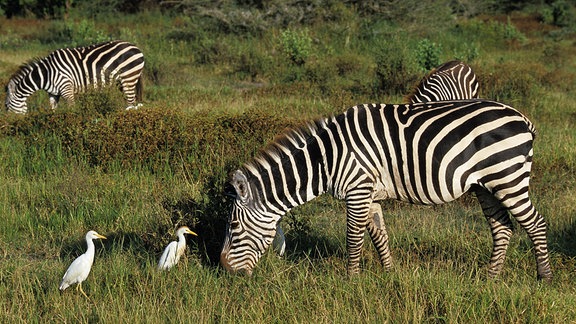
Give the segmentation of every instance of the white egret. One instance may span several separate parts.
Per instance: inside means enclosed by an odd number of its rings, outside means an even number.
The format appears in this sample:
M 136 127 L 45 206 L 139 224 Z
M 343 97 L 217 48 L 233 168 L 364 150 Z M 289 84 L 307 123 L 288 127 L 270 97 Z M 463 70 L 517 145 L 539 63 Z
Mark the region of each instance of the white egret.
M 106 237 L 97 233 L 98 232 L 92 230 L 87 233 L 85 237 L 87 244 L 87 251 L 74 260 L 68 268 L 64 275 L 61 283 L 59 287 L 60 291 L 64 291 L 68 287 L 73 284 L 77 284 L 76 289 L 81 291 L 84 296 L 89 297 L 84 292 L 80 284 L 88 277 L 94 260 L 95 250 L 93 239 L 106 239 Z
M 275 236 L 275 237 L 272 243 L 273 249 L 277 252 L 279 256 L 283 256 L 285 252 L 286 245 L 284 233 L 280 226 L 277 226 L 277 230 Z
M 172 241 L 165 249 L 159 261 L 158 266 L 158 270 L 167 270 L 177 264 L 181 256 L 185 253 L 186 241 L 184 234 L 189 234 L 197 236 L 197 234 L 192 231 L 186 226 L 183 226 L 178 229 L 176 233 L 179 241 Z

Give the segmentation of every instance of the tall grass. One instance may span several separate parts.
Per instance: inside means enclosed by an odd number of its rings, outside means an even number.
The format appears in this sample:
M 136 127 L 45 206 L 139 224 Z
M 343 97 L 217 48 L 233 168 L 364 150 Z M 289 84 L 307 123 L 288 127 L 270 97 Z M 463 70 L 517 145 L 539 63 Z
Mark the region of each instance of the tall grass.
M 109 15 L 85 32 L 107 31 L 111 36 L 127 38 L 142 47 L 147 58 L 144 107 L 136 111 L 122 111 L 123 102 L 118 89 L 81 95 L 74 107 L 64 103 L 54 112 L 47 110 L 48 100 L 43 92 L 28 100 L 32 112 L 25 117 L 0 112 L 0 319 L 4 322 L 360 322 L 537 322 L 564 323 L 576 320 L 575 299 L 576 139 L 574 89 L 575 68 L 572 43 L 538 31 L 514 28 L 515 21 L 533 17 L 523 12 L 508 20 L 459 19 L 457 25 L 449 21 L 427 30 L 414 21 L 383 20 L 377 15 L 364 16 L 343 4 L 332 4 L 333 14 L 304 25 L 251 27 L 249 32 L 225 31 L 194 15 L 163 15 L 149 12 L 120 18 Z M 548 223 L 554 282 L 546 286 L 537 281 L 532 246 L 522 228 L 516 226 L 502 275 L 497 280 L 486 279 L 492 239 L 480 207 L 471 195 L 444 206 L 427 207 L 382 201 L 395 266 L 384 272 L 368 239 L 364 246 L 361 275 L 350 277 L 346 274 L 345 204 L 325 195 L 293 210 L 281 220 L 288 241 L 287 255 L 282 258 L 269 251 L 250 277 L 228 275 L 217 263 L 230 201 L 223 191 L 229 174 L 277 134 L 308 119 L 334 114 L 360 102 L 400 103 L 406 91 L 421 75 L 414 52 L 424 37 L 440 45 L 440 61 L 452 59 L 456 53 L 471 53 L 471 64 L 480 78 L 482 96 L 510 104 L 526 114 L 538 128 L 531 185 L 533 201 Z M 2 26 L 12 26 L 0 39 L 0 69 L 3 83 L 25 58 L 43 54 L 77 40 L 55 38 L 44 31 L 63 30 L 62 22 L 35 21 L 43 28 L 31 29 L 20 20 L 2 21 Z M 109 237 L 96 243 L 96 257 L 92 272 L 83 286 L 90 299 L 70 288 L 62 294 L 56 289 L 68 264 L 85 250 L 84 234 L 91 228 Z M 189 225 L 200 236 L 190 237 L 186 256 L 174 270 L 161 274 L 154 269 L 158 257 L 179 225 Z M 307 30 L 307 58 L 300 64 L 293 64 L 284 56 L 280 35 L 286 30 Z M 542 60 L 544 47 L 553 55 L 552 61 Z M 536 49 L 529 42 L 544 44 Z

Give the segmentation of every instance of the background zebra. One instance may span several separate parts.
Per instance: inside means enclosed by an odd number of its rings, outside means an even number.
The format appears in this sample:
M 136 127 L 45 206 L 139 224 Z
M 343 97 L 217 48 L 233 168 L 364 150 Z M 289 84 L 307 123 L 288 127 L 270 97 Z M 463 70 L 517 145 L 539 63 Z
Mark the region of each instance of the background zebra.
M 449 61 L 435 68 L 426 75 L 418 84 L 407 98 L 408 103 L 473 99 L 478 98 L 478 84 L 476 76 L 470 66 L 460 61 Z M 372 230 L 376 231 L 384 229 L 383 213 L 379 204 L 374 204 L 370 213 L 376 225 Z M 284 254 L 286 244 L 284 235 L 282 230 L 279 225 L 273 244 L 274 249 L 280 256 Z
M 136 100 L 140 101 L 142 90 L 141 76 L 144 65 L 144 55 L 135 45 L 122 41 L 112 41 L 84 47 L 59 49 L 42 58 L 33 60 L 22 66 L 10 79 L 6 88 L 7 93 L 5 104 L 8 110 L 19 113 L 27 113 L 26 99 L 37 90 L 44 90 L 48 92 L 52 109 L 56 108 L 60 96 L 64 97 L 69 103 L 74 103 L 74 94 L 84 90 L 89 86 L 97 88 L 118 82 L 128 104 L 127 109 L 135 107 Z
M 476 76 L 470 66 L 460 61 L 449 61 L 432 70 L 418 85 L 407 98 L 408 103 L 443 101 L 473 99 L 478 98 L 478 84 Z
M 493 248 L 489 266 L 489 276 L 495 276 L 501 271 L 512 231 L 511 214 L 526 231 L 534 245 L 539 278 L 551 280 L 552 276 L 548 256 L 545 221 L 532 204 L 528 189 L 533 150 L 534 128 L 528 119 L 511 107 L 496 102 L 472 100 L 464 101 L 425 103 L 410 105 L 362 105 L 353 107 L 343 114 L 311 123 L 307 127 L 291 131 L 274 142 L 254 159 L 233 174 L 231 182 L 236 195 L 229 218 L 225 240 L 221 256 L 221 264 L 229 271 L 251 273 L 257 262 L 273 240 L 278 222 L 287 211 L 326 192 L 347 202 L 347 230 L 348 270 L 351 274 L 359 272 L 359 262 L 364 233 L 368 231 L 385 268 L 391 266 L 387 235 L 384 224 L 380 229 L 370 217 L 377 200 L 392 199 L 421 204 L 440 204 L 454 200 L 469 191 L 475 192 L 492 231 Z

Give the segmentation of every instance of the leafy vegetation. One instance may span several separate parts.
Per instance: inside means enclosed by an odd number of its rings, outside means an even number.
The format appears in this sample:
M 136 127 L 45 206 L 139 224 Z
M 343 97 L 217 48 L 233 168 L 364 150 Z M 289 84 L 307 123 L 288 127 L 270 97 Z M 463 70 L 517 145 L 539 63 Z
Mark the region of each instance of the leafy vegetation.
M 539 322 L 564 323 L 576 320 L 574 283 L 576 198 L 576 85 L 574 5 L 567 1 L 325 1 L 184 1 L 159 4 L 148 1 L 26 1 L 11 9 L 1 0 L 0 7 L 10 19 L 0 19 L 0 82 L 4 84 L 22 63 L 58 48 L 120 38 L 136 43 L 145 53 L 144 107 L 126 112 L 121 92 L 114 88 L 82 93 L 73 107 L 63 103 L 56 111 L 49 111 L 47 94 L 39 91 L 28 99 L 30 114 L 22 116 L 0 111 L 0 318 L 6 322 L 74 321 L 91 322 L 334 322 Z M 361 102 L 399 103 L 431 66 L 455 58 L 466 60 L 479 76 L 481 97 L 508 103 L 526 114 L 538 128 L 531 186 L 534 203 L 547 220 L 554 282 L 546 287 L 536 281 L 532 245 L 517 225 L 501 279 L 485 280 L 491 244 L 489 229 L 473 196 L 443 206 L 427 207 L 383 201 L 394 260 L 393 270 L 386 272 L 380 267 L 376 253 L 367 239 L 362 259 L 362 274 L 349 278 L 346 273 L 344 204 L 326 195 L 291 211 L 282 221 L 288 245 L 286 258 L 268 252 L 251 278 L 231 276 L 217 266 L 230 200 L 224 193 L 229 174 L 283 130 L 313 118 L 335 114 Z M 86 248 L 82 237 L 91 228 L 110 238 L 97 244 L 96 262 L 84 286 L 90 300 L 70 289 L 60 296 L 57 286 L 68 264 Z M 155 272 L 155 262 L 179 225 L 188 225 L 200 236 L 191 238 L 183 263 L 168 273 Z

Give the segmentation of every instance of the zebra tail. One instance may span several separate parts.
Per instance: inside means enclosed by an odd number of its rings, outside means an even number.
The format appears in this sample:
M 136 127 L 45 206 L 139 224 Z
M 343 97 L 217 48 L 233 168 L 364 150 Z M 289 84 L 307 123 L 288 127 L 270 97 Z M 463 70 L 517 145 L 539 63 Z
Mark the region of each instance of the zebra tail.
M 532 134 L 534 138 L 534 140 L 537 136 L 537 131 L 535 125 L 526 117 L 524 117 L 525 120 L 528 126 L 529 130 Z

